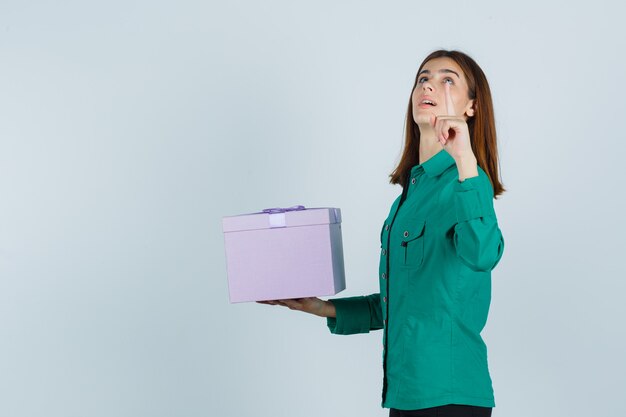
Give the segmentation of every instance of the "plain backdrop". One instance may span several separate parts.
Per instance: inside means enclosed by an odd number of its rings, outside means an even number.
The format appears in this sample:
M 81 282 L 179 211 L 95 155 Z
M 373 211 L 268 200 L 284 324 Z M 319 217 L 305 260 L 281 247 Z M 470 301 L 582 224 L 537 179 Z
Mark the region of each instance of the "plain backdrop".
M 229 303 L 221 218 L 278 206 L 341 207 L 347 287 L 338 297 L 376 293 L 380 227 L 400 189 L 387 183 L 402 148 L 404 119 L 416 71 L 423 58 L 436 48 L 459 49 L 474 57 L 489 77 L 496 111 L 502 180 L 508 191 L 494 203 L 506 244 L 505 254 L 493 274 L 492 307 L 484 333 L 496 398 L 495 416 L 626 416 L 626 343 L 624 182 L 626 90 L 626 33 L 621 2 L 502 1 L 163 1 L 133 0 L 40 2 L 0 0 L 0 417 L 273 416 L 388 416 L 380 406 L 382 383 L 381 332 L 346 337 L 331 335 L 324 319 L 276 306 Z

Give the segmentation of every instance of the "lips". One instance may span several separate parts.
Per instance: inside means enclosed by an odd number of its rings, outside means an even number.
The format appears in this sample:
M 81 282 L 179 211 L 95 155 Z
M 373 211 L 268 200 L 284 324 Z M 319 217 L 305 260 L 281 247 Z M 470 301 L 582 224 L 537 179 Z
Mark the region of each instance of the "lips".
M 423 96 L 419 102 L 418 105 L 419 107 L 424 108 L 433 107 L 437 105 L 436 101 L 434 101 L 431 97 L 427 96 Z
M 420 105 L 425 105 L 436 106 L 437 104 L 432 98 L 428 96 L 425 96 L 421 98 Z

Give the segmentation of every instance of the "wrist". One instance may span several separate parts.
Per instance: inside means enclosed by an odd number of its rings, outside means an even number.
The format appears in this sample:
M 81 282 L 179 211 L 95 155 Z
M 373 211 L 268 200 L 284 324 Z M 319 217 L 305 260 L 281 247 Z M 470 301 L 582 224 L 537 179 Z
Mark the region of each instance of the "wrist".
M 336 312 L 334 304 L 330 301 L 324 301 L 324 317 L 331 318 L 335 318 L 336 316 Z
M 459 181 L 461 182 L 468 178 L 474 177 L 478 176 L 478 169 L 477 160 L 475 156 L 472 154 L 465 156 L 461 157 L 455 160 L 457 166 L 459 177 Z

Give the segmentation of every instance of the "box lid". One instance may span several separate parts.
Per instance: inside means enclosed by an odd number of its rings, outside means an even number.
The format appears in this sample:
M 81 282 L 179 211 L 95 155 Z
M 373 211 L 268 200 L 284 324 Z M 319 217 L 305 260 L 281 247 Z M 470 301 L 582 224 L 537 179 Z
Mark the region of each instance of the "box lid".
M 328 207 L 318 208 L 306 208 L 299 206 L 303 208 L 293 209 L 265 209 L 272 212 L 262 212 L 232 216 L 227 216 L 222 218 L 223 228 L 223 232 L 229 232 L 264 229 L 287 227 L 307 226 L 311 225 L 341 223 L 341 213 L 339 208 L 332 208 Z

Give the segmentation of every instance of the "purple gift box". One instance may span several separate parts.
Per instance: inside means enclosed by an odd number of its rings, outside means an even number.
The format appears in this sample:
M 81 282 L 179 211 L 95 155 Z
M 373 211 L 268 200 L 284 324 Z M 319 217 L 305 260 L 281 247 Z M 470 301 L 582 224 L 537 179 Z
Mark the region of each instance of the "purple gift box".
M 223 218 L 223 225 L 230 299 L 230 303 L 334 295 L 345 289 L 345 280 L 341 228 L 341 213 L 339 208 L 305 208 L 301 205 L 295 207 L 267 209 L 262 212 Z

